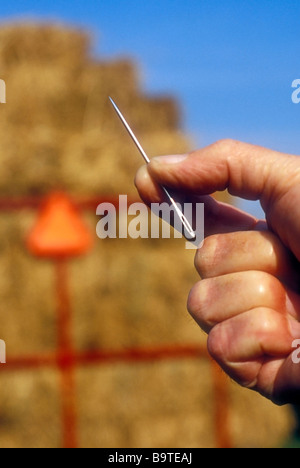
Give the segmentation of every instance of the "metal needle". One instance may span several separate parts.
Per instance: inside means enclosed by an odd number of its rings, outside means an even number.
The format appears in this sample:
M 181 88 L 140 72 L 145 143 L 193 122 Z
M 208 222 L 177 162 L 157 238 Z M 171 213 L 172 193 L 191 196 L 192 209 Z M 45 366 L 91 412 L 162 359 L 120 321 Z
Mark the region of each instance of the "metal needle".
M 167 189 L 162 185 L 161 187 L 168 199 L 172 205 L 180 220 L 186 232 L 184 234 L 187 238 L 186 231 L 189 235 L 189 239 L 188 240 L 192 241 L 196 239 L 196 235 L 189 222 L 178 206 L 174 199 L 170 194 Z M 145 161 L 148 165 L 151 162 L 132 130 L 124 117 L 116 104 L 110 96 L 109 98 L 112 104 L 120 119 L 124 125 Z

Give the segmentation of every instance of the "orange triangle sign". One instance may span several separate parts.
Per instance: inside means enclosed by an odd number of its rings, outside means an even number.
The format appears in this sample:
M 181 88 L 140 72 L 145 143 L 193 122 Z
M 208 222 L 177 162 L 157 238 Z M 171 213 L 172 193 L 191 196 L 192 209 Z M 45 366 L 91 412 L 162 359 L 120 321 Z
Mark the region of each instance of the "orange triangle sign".
M 27 241 L 27 245 L 30 252 L 37 256 L 44 257 L 56 258 L 76 256 L 87 252 L 92 246 L 93 240 L 90 232 L 82 219 L 80 214 L 73 202 L 63 193 L 52 193 L 45 201 L 38 216 L 38 218 L 29 235 Z

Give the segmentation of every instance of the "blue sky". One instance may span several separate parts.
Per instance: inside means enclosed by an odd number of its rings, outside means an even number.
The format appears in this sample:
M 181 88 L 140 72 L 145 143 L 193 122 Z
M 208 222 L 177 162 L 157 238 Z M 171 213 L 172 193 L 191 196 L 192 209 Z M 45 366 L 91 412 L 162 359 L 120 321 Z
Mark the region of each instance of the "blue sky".
M 142 87 L 149 93 L 167 93 L 175 96 L 179 101 L 183 114 L 182 125 L 192 137 L 195 146 L 203 146 L 221 138 L 229 137 L 262 145 L 290 153 L 300 154 L 300 105 L 293 104 L 291 98 L 292 91 L 291 82 L 300 76 L 300 0 L 290 0 L 125 0 L 81 1 L 15 0 L 1 4 L 0 19 L 4 21 L 24 18 L 31 19 L 54 20 L 92 30 L 94 38 L 94 53 L 105 58 L 127 55 L 139 64 Z

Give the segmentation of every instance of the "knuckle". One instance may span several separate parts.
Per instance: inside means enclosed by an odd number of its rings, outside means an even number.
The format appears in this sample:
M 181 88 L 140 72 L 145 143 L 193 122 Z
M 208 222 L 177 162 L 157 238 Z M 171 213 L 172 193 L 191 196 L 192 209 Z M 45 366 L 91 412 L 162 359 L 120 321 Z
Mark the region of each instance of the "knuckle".
M 270 309 L 264 308 L 262 309 L 258 309 L 260 316 L 259 314 L 259 319 L 260 325 L 259 324 L 260 331 L 261 336 L 266 336 L 270 335 L 271 336 L 277 332 L 278 325 L 277 321 L 274 316 L 274 311 Z
M 213 235 L 206 238 L 203 243 L 200 249 L 197 250 L 194 261 L 195 268 L 201 277 L 202 278 L 210 277 L 212 273 L 212 268 L 214 264 L 215 252 L 216 252 L 219 236 L 220 235 Z
M 216 325 L 210 332 L 208 336 L 207 344 L 207 348 L 209 353 L 213 359 L 220 363 L 221 362 L 225 361 L 225 350 L 224 341 L 222 337 L 221 329 L 221 325 Z
M 278 284 L 279 282 L 276 278 L 271 276 L 271 275 L 265 273 L 261 273 L 259 276 L 257 286 L 257 294 L 258 294 L 262 304 L 267 303 L 271 300 L 269 299 L 273 297 L 273 292 L 275 283 Z
M 285 291 L 281 283 L 277 278 L 270 274 L 266 272 L 252 271 L 253 279 L 252 284 L 255 284 L 255 289 L 252 293 L 255 295 L 257 302 L 257 306 L 273 308 L 285 310 L 285 306 L 286 296 Z
M 236 140 L 228 138 L 226 138 L 218 140 L 211 145 L 212 150 L 216 150 L 216 151 L 224 154 L 236 150 L 237 147 L 239 143 Z
M 261 302 L 263 306 L 266 299 L 267 299 L 269 295 L 271 282 L 270 275 L 264 272 L 260 271 L 249 271 L 251 272 L 247 272 L 247 277 L 249 282 L 251 282 L 253 288 L 255 289 L 251 292 L 253 292 L 258 300 L 258 302 Z
M 204 331 L 207 331 L 214 326 L 216 322 L 214 321 L 211 313 L 211 309 L 206 299 L 210 288 L 210 280 L 202 280 L 196 284 L 191 290 L 188 298 L 188 302 L 187 307 L 190 314 L 196 321 Z
M 188 311 L 193 318 L 196 318 L 199 307 L 199 291 L 200 283 L 196 283 L 198 284 L 194 285 L 189 294 L 187 303 L 187 307 Z

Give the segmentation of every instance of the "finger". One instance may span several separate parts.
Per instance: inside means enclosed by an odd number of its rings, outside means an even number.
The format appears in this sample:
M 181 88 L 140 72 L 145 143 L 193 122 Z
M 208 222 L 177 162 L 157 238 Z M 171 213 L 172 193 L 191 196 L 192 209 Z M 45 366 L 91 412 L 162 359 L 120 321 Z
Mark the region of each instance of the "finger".
M 181 191 L 177 191 L 174 195 L 175 200 L 183 206 L 185 202 L 194 204 L 199 203 L 204 203 L 205 221 L 204 229 L 205 233 L 205 237 L 217 233 L 231 232 L 240 230 L 244 231 L 255 228 L 259 221 L 254 217 L 230 205 L 216 201 L 212 196 L 199 196 L 191 194 L 185 194 Z M 152 203 L 161 203 L 165 201 L 165 195 L 160 186 L 150 175 L 146 166 L 142 166 L 136 174 L 135 183 L 142 199 L 150 208 Z M 192 220 L 193 227 L 195 228 L 195 220 Z M 261 222 L 260 225 L 264 227 L 265 223 Z
M 299 272 L 295 264 L 295 260 L 288 249 L 283 245 L 275 235 L 268 231 L 249 231 L 247 232 L 239 232 L 216 235 L 208 237 L 204 242 L 202 246 L 197 252 L 195 258 L 195 266 L 197 270 L 202 278 L 210 278 L 236 272 L 255 270 L 260 271 L 264 271 L 278 278 L 295 289 L 299 287 Z
M 241 314 L 245 311 L 261 307 L 277 310 L 284 314 L 287 310 L 286 303 L 287 303 L 286 292 L 281 283 L 275 277 L 264 272 L 254 271 L 235 273 L 203 280 L 197 283 L 192 289 L 189 295 L 188 302 L 188 310 L 192 316 L 204 331 L 208 333 L 216 324 Z
M 180 162 L 172 163 L 172 158 L 153 158 L 148 166 L 148 170 L 156 181 L 168 187 L 200 195 L 205 195 L 228 188 L 229 193 L 247 199 L 260 200 L 265 212 L 270 227 L 282 238 L 284 242 L 296 255 L 300 261 L 300 246 L 299 242 L 300 228 L 300 194 L 299 190 L 300 178 L 300 167 L 299 160 L 296 156 L 286 155 L 260 147 L 230 140 L 224 140 L 192 153 Z
M 243 313 L 226 321 L 220 323 L 213 328 L 209 334 L 208 339 L 208 350 L 211 355 L 232 378 L 242 385 L 253 388 L 257 386 L 261 369 L 266 358 L 285 358 L 291 353 L 293 338 L 290 331 L 289 324 L 286 316 L 271 309 L 265 308 L 258 308 Z M 269 381 L 276 377 L 274 376 L 269 376 Z

